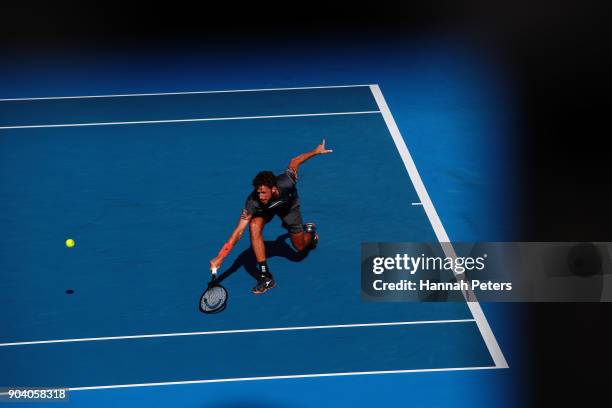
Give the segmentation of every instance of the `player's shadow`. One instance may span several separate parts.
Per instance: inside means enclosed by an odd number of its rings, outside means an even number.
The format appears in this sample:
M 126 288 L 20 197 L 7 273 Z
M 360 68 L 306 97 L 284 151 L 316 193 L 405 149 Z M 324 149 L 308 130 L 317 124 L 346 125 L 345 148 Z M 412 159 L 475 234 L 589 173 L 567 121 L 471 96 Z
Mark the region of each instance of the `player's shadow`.
M 298 252 L 286 240 L 291 236 L 287 233 L 278 236 L 275 241 L 265 241 L 266 254 L 267 258 L 280 257 L 284 258 L 292 262 L 300 262 L 309 255 L 309 250 Z M 257 268 L 257 264 L 253 249 L 250 247 L 238 256 L 229 268 L 222 272 L 216 281 L 220 283 L 242 267 L 257 281 L 259 274 Z

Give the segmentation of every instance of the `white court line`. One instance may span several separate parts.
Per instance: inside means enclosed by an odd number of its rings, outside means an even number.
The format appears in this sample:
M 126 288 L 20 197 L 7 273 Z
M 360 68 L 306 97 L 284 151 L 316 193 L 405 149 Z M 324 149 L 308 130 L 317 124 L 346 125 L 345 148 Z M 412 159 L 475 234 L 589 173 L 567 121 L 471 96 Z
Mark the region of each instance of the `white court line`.
M 170 385 L 189 384 L 212 383 L 261 380 L 288 379 L 326 377 L 346 376 L 369 375 L 392 374 L 410 373 L 431 372 L 465 371 L 472 370 L 490 370 L 500 368 L 493 366 L 478 366 L 476 367 L 442 368 L 421 369 L 378 371 L 374 371 L 338 373 L 309 374 L 299 375 L 276 376 L 260 377 L 233 378 L 227 379 L 200 380 L 172 382 L 133 384 L 119 385 L 69 388 L 70 391 L 92 390 L 96 389 L 123 388 Z
M 414 373 L 466 371 L 479 370 L 492 370 L 500 368 L 493 366 L 476 366 L 474 367 L 464 367 L 419 369 L 401 370 L 379 371 L 325 373 L 317 374 L 292 375 L 280 376 L 254 377 L 237 378 L 202 380 L 150 383 L 110 385 L 108 386 L 100 386 L 65 388 L 71 391 L 77 391 L 141 387 L 162 386 L 180 385 L 230 382 L 264 380 L 290 379 L 328 377 L 347 376 L 370 375 L 393 374 Z M 0 394 L 1 395 L 8 395 L 8 391 Z
M 130 97 L 147 96 L 160 96 L 183 95 L 205 94 L 228 93 L 251 92 L 283 91 L 298 90 L 325 89 L 346 88 L 365 87 L 369 87 L 369 84 L 364 84 L 362 85 L 347 85 L 325 86 L 299 87 L 271 88 L 250 89 L 228 90 L 206 91 L 175 92 L 157 93 L 146 93 L 126 94 L 104 95 L 74 96 L 44 97 L 20 98 L 10 98 L 0 99 L 0 102 L 11 101 L 53 100 L 64 99 L 108 98 Z
M 118 340 L 152 338 L 189 336 L 212 335 L 228 334 L 251 333 L 289 331 L 337 329 L 363 327 L 398 326 L 409 325 L 442 324 L 475 322 L 474 319 L 456 319 L 454 320 L 413 321 L 402 322 L 365 323 L 359 324 L 333 325 L 308 326 L 290 327 L 251 329 L 214 331 L 200 332 L 170 333 L 141 335 L 106 337 L 49 340 L 18 342 L 10 343 L 1 343 L 0 347 L 46 344 L 82 342 Z
M 355 115 L 381 113 L 378 111 L 358 111 L 356 112 L 339 112 L 321 113 L 299 114 L 260 116 L 228 117 L 206 118 L 182 119 L 159 120 L 139 121 L 113 122 L 84 123 L 62 124 L 32 125 L 1 126 L 0 130 L 17 129 L 46 128 L 80 127 L 91 126 L 127 125 L 142 124 L 178 123 L 189 122 L 227 121 L 232 120 L 272 119 L 281 118 L 309 117 L 328 116 Z
M 447 256 L 455 258 L 456 255 L 449 238 L 445 230 L 430 198 L 404 140 L 378 85 L 371 85 L 370 87 L 404 164 L 414 186 L 423 205 L 438 240 L 442 245 L 444 251 Z M 466 302 L 473 316 L 497 368 L 508 368 L 508 364 L 484 314 L 480 305 L 476 300 L 474 294 L 470 291 L 468 301 Z
M 419 202 L 414 202 L 410 204 L 413 206 L 423 206 L 423 204 Z

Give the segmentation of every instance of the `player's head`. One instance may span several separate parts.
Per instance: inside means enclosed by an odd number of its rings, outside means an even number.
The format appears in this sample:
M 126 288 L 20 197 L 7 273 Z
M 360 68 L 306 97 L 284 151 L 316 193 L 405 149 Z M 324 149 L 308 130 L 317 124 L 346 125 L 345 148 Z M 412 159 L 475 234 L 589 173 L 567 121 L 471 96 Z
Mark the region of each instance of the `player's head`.
M 276 186 L 277 180 L 276 176 L 272 172 L 268 171 L 261 171 L 254 178 L 252 183 L 257 193 L 259 201 L 266 204 L 272 199 L 273 195 L 278 193 L 278 190 Z

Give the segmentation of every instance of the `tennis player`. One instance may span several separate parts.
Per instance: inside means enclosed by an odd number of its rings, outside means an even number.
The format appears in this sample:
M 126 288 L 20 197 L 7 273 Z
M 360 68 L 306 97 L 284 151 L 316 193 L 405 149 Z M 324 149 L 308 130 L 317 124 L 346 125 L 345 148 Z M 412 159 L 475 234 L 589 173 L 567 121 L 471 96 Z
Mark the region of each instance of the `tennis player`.
M 265 246 L 262 234 L 265 224 L 272 220 L 276 214 L 282 221 L 282 226 L 287 229 L 290 234 L 292 244 L 297 251 L 308 251 L 314 249 L 318 242 L 318 237 L 314 223 L 303 224 L 296 185 L 298 178 L 298 170 L 300 165 L 309 159 L 317 155 L 333 152 L 325 148 L 325 139 L 314 150 L 302 154 L 292 159 L 283 174 L 275 175 L 269 171 L 263 171 L 257 174 L 252 182 L 254 189 L 248 196 L 237 225 L 227 241 L 223 246 L 216 257 L 210 261 L 210 269 L 219 268 L 225 258 L 242 235 L 248 225 L 250 229 L 251 245 L 257 261 L 258 281 L 253 290 L 253 294 L 263 294 L 268 290 L 274 288 L 276 284 L 267 264 Z

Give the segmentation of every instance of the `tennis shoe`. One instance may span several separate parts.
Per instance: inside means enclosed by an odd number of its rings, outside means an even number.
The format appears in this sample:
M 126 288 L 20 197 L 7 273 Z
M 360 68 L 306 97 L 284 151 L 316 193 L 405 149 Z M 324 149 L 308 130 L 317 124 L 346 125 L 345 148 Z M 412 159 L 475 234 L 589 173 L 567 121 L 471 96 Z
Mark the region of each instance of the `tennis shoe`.
M 317 232 L 316 231 L 316 225 L 313 223 L 307 223 L 305 224 L 304 225 L 304 230 L 312 235 L 312 239 L 309 245 L 309 250 L 314 250 L 317 246 L 319 241 L 319 237 Z
M 271 275 L 268 277 L 266 277 L 259 280 L 257 284 L 252 290 L 253 294 L 262 294 L 276 286 L 276 282 Z

